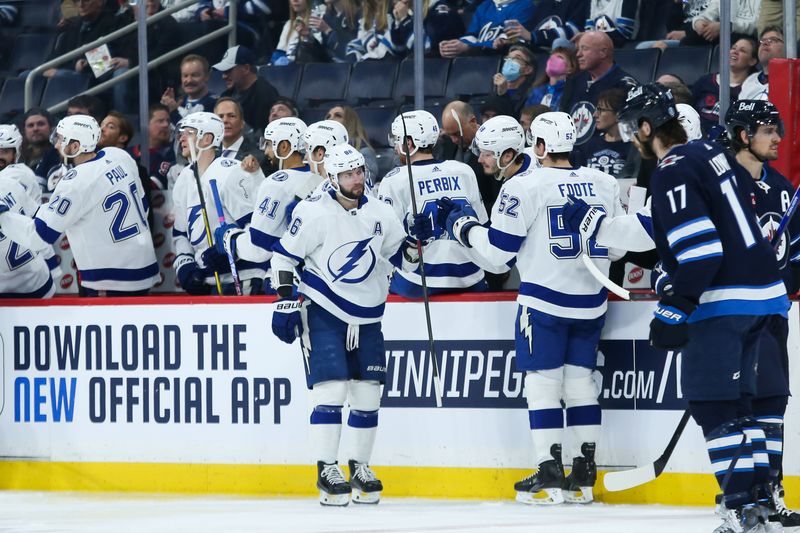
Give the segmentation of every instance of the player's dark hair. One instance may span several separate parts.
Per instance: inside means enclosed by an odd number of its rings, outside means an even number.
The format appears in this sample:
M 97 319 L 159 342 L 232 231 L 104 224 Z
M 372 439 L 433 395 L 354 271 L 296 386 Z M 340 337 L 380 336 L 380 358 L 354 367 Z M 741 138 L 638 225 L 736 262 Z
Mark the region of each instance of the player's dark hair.
M 118 127 L 121 135 L 127 136 L 127 141 L 125 141 L 124 146 L 127 147 L 128 143 L 133 139 L 134 133 L 133 125 L 126 115 L 120 112 L 115 110 L 110 110 L 107 116 L 115 117 L 119 123 Z
M 665 122 L 654 130 L 653 135 L 654 138 L 658 138 L 662 145 L 666 147 L 670 147 L 675 145 L 687 143 L 688 137 L 685 130 L 677 117 L 676 117 Z
M 570 152 L 547 152 L 547 156 L 554 160 L 569 160 L 570 156 Z M 539 148 L 539 145 L 545 146 L 545 141 L 541 138 L 537 138 L 535 142 L 535 146 Z
M 84 94 L 75 96 L 68 101 L 67 108 L 80 108 L 88 110 L 88 114 L 94 118 L 99 124 L 106 115 L 107 113 L 107 108 L 104 102 L 97 97 L 90 95 L 82 95 Z

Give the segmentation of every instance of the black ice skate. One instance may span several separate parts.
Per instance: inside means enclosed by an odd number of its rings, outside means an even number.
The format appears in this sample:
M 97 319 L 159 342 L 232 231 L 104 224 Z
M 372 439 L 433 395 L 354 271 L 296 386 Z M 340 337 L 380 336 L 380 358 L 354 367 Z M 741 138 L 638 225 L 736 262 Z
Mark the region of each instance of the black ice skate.
M 342 472 L 337 462 L 331 463 L 326 463 L 322 461 L 318 461 L 317 465 L 318 469 L 318 475 L 317 486 L 320 491 L 320 504 L 324 506 L 347 506 L 350 500 L 351 488 L 350 484 L 346 481 Z
M 723 517 L 723 523 L 715 529 L 713 533 L 763 533 L 766 531 L 764 527 L 766 520 L 766 514 L 764 508 L 755 504 L 745 505 L 745 506 L 733 509 L 725 509 Z
M 565 501 L 569 503 L 578 503 L 585 504 L 593 501 L 593 488 L 597 479 L 597 472 L 595 460 L 595 455 L 596 443 L 582 443 L 581 450 L 582 457 L 574 457 L 571 473 L 566 477 L 563 494 Z
M 348 464 L 350 473 L 350 485 L 352 488 L 352 499 L 354 503 L 365 504 L 377 504 L 380 500 L 380 495 L 383 488 L 381 481 L 377 479 L 374 473 L 366 463 L 361 463 L 351 459 Z
M 516 500 L 523 503 L 541 505 L 551 505 L 563 503 L 564 499 L 562 488 L 565 482 L 564 472 L 561 457 L 561 445 L 555 443 L 551 448 L 550 452 L 553 459 L 542 462 L 536 472 L 530 476 L 516 483 L 514 487 L 517 492 Z
M 800 533 L 800 513 L 791 510 L 786 507 L 784 499 L 784 490 L 781 483 L 776 483 L 773 488 L 771 506 L 768 520 L 770 524 L 781 523 L 784 533 Z

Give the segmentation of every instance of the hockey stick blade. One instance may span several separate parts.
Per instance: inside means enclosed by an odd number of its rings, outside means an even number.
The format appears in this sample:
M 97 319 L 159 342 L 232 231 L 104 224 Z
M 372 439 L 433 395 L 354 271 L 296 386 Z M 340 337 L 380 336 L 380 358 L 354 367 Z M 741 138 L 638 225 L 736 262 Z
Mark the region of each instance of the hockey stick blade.
M 644 484 L 654 480 L 662 473 L 677 444 L 690 417 L 688 409 L 683 415 L 674 433 L 662 455 L 652 463 L 647 465 L 628 470 L 607 473 L 604 477 L 603 482 L 607 491 L 614 492 L 627 490 Z
M 630 300 L 630 292 L 616 284 L 604 275 L 597 267 L 588 255 L 582 253 L 581 258 L 584 265 L 594 278 L 610 291 L 625 300 Z

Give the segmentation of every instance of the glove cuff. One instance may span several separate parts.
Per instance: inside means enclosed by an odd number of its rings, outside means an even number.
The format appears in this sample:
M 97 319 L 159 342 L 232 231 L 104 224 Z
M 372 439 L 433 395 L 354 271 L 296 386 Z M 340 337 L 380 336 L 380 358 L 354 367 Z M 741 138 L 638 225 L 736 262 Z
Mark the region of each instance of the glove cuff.
M 595 239 L 600 227 L 602 220 L 607 216 L 604 212 L 595 208 L 591 208 L 586 214 L 581 222 L 580 229 L 582 235 L 587 239 Z
M 181 254 L 176 257 L 173 263 L 173 267 L 175 268 L 176 273 L 186 266 L 190 264 L 196 264 L 195 258 L 188 254 Z
M 666 295 L 660 300 L 654 314 L 655 318 L 667 324 L 674 325 L 681 324 L 687 321 L 696 308 L 697 304 L 686 298 L 676 295 Z
M 453 235 L 459 243 L 468 248 L 472 248 L 469 242 L 468 235 L 472 227 L 480 225 L 479 221 L 475 217 L 469 216 L 458 218 L 453 225 Z
M 236 241 L 239 236 L 244 233 L 244 230 L 238 229 L 232 229 L 225 232 L 223 236 L 223 245 L 225 250 L 229 251 L 234 260 L 238 259 L 237 255 L 236 246 Z

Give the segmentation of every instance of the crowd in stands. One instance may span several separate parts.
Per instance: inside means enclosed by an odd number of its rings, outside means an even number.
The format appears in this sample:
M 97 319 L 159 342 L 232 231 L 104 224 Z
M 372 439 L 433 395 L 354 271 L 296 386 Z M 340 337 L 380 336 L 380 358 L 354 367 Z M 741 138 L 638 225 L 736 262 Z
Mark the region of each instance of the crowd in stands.
M 446 70 L 437 79 L 453 81 L 456 65 L 464 57 L 486 71 L 469 71 L 476 89 L 464 96 L 455 87 L 426 98 L 426 106 L 438 119 L 442 134 L 434 150 L 435 157 L 463 161 L 475 171 L 487 211 L 491 212 L 500 184 L 484 172 L 470 146 L 481 123 L 496 115 L 513 115 L 526 130 L 534 116 L 549 110 L 562 110 L 572 115 L 578 135 L 572 163 L 592 167 L 646 187 L 654 163 L 640 158 L 636 150 L 620 136 L 616 118 L 630 86 L 654 80 L 659 55 L 694 46 L 706 65 L 660 72 L 657 80 L 671 87 L 677 100 L 697 109 L 704 134 L 719 122 L 720 76 L 710 47 L 720 41 L 719 0 L 423 0 L 425 38 L 416 38 L 413 31 L 413 1 L 407 0 L 237 0 L 239 44 L 228 49 L 218 40 L 165 63 L 149 73 L 149 110 L 147 131 L 139 131 L 137 77 L 132 78 L 94 96 L 81 93 L 138 65 L 135 31 L 108 43 L 108 64 L 98 72 L 85 56 L 43 71 L 48 90 L 55 79 L 80 77 L 85 82 L 69 101 L 65 115 L 91 115 L 102 128 L 98 147 L 124 148 L 138 162 L 140 175 L 147 188 L 170 190 L 187 162 L 176 146 L 178 122 L 199 110 L 216 114 L 225 126 L 219 155 L 242 161 L 252 156 L 266 177 L 277 169 L 260 146 L 260 139 L 269 122 L 299 116 L 309 124 L 326 118 L 344 124 L 351 144 L 363 154 L 374 186 L 399 160 L 384 139 L 395 113 L 411 109 L 409 94 L 399 92 L 414 47 L 423 45 L 427 63 Z M 51 134 L 62 113 L 54 115 L 45 108 L 57 101 L 23 110 L 20 87 L 33 68 L 136 21 L 142 4 L 149 16 L 178 3 L 174 0 L 150 0 L 130 4 L 123 0 L 38 0 L 27 3 L 0 4 L 0 34 L 8 43 L 36 31 L 45 49 L 34 64 L 19 63 L 17 48 L 3 60 L 0 123 L 16 124 L 23 137 L 18 159 L 33 170 L 46 196 L 68 170 L 51 142 Z M 730 98 L 768 99 L 770 59 L 786 57 L 780 0 L 733 0 L 730 60 Z M 148 27 L 148 53 L 151 60 L 225 23 L 229 15 L 229 1 L 203 0 Z M 375 86 L 388 85 L 388 98 L 302 98 L 304 85 L 327 64 L 344 64 L 354 74 L 347 93 L 353 93 L 356 69 L 381 64 L 395 65 L 366 80 Z M 141 138 L 147 137 L 149 168 L 142 168 Z M 366 111 L 381 112 L 382 122 L 366 121 Z M 51 21 L 40 19 L 46 11 Z

